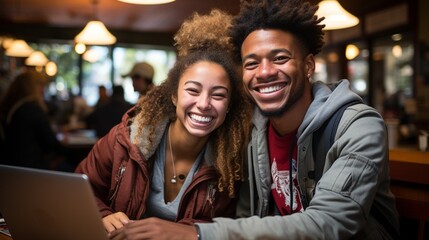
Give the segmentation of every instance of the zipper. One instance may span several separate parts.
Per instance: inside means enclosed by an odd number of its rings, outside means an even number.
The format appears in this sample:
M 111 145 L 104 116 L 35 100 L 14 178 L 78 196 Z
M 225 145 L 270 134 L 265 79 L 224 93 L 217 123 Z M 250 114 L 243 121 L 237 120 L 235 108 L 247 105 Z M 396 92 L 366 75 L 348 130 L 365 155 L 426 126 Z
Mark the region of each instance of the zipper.
M 214 182 L 210 182 L 208 186 L 207 195 L 206 200 L 204 204 L 203 209 L 205 208 L 207 203 L 208 203 L 210 208 L 210 212 L 211 218 L 214 218 L 214 207 L 216 191 L 215 183 Z
M 114 200 L 118 192 L 121 181 L 124 173 L 126 169 L 126 163 L 127 162 L 123 161 L 120 166 L 118 171 L 115 177 L 115 188 L 113 193 L 109 200 L 112 201 Z

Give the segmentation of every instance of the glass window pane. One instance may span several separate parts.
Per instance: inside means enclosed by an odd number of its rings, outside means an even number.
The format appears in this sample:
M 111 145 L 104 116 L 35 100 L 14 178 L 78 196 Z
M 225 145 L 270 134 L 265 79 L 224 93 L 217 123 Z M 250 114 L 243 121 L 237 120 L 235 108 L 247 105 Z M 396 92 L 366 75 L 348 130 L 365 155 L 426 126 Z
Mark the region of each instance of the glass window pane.
M 132 103 L 136 103 L 139 96 L 137 92 L 135 92 L 130 78 L 123 78 L 122 75 L 127 74 L 131 69 L 135 63 L 143 61 L 147 62 L 153 66 L 155 72 L 154 77 L 154 84 L 158 85 L 166 79 L 169 69 L 172 67 L 176 60 L 176 54 L 174 48 L 152 48 L 141 46 L 136 48 L 126 47 L 115 47 L 113 54 L 115 71 L 114 72 L 114 79 L 113 81 L 115 85 L 121 85 L 124 87 L 126 100 Z
M 111 89 L 111 79 L 112 63 L 111 59 L 109 55 L 110 51 L 109 47 L 101 46 L 93 46 L 88 48 L 86 52 L 82 55 L 83 61 L 82 97 L 86 100 L 88 105 L 94 106 L 98 99 L 98 86 L 102 85 L 106 87 L 106 89 Z M 77 94 L 79 91 L 78 87 L 72 89 L 73 94 Z
M 413 75 L 414 73 L 413 62 L 414 49 L 411 37 L 407 34 L 396 34 L 394 35 L 377 39 L 374 42 L 372 62 L 373 66 L 373 78 L 375 81 L 377 90 L 374 97 L 378 110 L 383 114 L 385 118 L 400 118 L 404 116 L 406 104 L 405 103 L 413 97 Z
M 369 56 L 369 51 L 365 43 L 354 43 L 347 45 L 345 55 L 348 60 L 347 65 L 348 74 L 348 78 L 350 81 L 352 90 L 358 94 L 368 103 L 368 99 L 369 77 L 369 64 L 368 60 Z
M 315 56 L 315 72 L 312 79 L 314 81 L 321 81 L 327 83 L 335 82 L 339 80 L 340 80 L 339 73 L 340 68 L 339 61 L 340 61 L 339 56 L 336 50 L 328 49 L 324 49 L 322 52 Z
M 44 53 L 49 60 L 54 62 L 57 67 L 57 71 L 56 75 L 52 77 L 52 81 L 47 91 L 49 95 L 57 95 L 59 100 L 64 100 L 68 99 L 68 89 L 78 88 L 78 76 L 79 72 L 78 61 L 79 55 L 75 53 L 71 44 L 51 43 L 39 43 L 37 44 L 31 43 L 32 48 L 40 51 Z

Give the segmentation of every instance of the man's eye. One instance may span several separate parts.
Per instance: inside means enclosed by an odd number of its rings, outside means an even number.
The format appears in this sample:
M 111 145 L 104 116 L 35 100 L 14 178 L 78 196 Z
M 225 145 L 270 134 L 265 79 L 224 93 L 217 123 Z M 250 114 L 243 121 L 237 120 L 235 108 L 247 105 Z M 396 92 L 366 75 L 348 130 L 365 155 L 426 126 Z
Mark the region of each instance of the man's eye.
M 289 60 L 291 58 L 287 56 L 278 56 L 274 58 L 274 62 L 285 62 Z
M 244 68 L 249 69 L 255 68 L 257 66 L 257 62 L 255 61 L 250 61 L 252 62 L 247 62 L 244 64 Z

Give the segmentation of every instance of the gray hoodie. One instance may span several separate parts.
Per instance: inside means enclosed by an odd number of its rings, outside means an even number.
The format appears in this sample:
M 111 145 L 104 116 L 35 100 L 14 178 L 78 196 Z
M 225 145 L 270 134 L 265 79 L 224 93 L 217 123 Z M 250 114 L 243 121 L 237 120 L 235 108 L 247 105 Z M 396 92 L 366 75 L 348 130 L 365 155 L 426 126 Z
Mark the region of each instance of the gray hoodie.
M 327 155 L 322 177 L 316 186 L 314 181 L 308 177 L 308 172 L 314 170 L 312 147 L 312 135 L 336 110 L 346 103 L 362 99 L 351 91 L 348 80 L 342 80 L 332 87 L 320 82 L 314 83 L 312 89 L 314 98 L 297 133 L 298 143 L 298 179 L 305 212 L 284 216 L 267 216 L 271 191 L 271 180 L 267 140 L 267 119 L 256 110 L 253 120 L 254 126 L 248 152 L 247 171 L 248 178 L 242 186 L 237 212 L 239 219 L 216 218 L 212 224 L 198 224 L 201 234 L 201 239 L 346 239 L 389 239 L 390 235 L 381 222 L 385 221 L 395 230 L 399 229 L 398 214 L 395 207 L 395 199 L 389 188 L 390 182 L 388 166 L 388 156 L 387 135 L 383 119 L 374 109 L 364 104 L 352 105 L 345 111 L 337 130 L 335 141 Z M 383 217 L 382 221 L 374 217 L 374 208 Z M 315 186 L 317 194 L 313 194 Z

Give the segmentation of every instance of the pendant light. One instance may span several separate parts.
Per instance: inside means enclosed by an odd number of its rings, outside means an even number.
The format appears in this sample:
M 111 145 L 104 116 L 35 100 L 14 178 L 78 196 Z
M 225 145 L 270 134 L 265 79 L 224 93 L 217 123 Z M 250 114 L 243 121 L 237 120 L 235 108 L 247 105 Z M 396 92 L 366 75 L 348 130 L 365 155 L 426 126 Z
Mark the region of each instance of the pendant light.
M 23 40 L 17 39 L 19 40 L 14 40 L 10 46 L 6 49 L 5 53 L 7 56 L 14 57 L 28 57 L 34 50 Z
M 333 30 L 347 28 L 355 26 L 359 23 L 359 19 L 345 10 L 339 3 L 337 0 L 322 0 L 319 4 L 319 8 L 315 14 L 319 17 L 326 17 L 320 24 L 326 24 L 324 30 Z
M 135 4 L 146 5 L 150 5 L 163 4 L 173 2 L 176 0 L 118 0 L 118 1 L 126 3 Z
M 96 19 L 97 17 L 97 11 L 96 13 L 97 8 L 98 0 L 93 0 L 94 8 L 94 17 L 95 19 L 88 22 L 84 29 L 76 36 L 74 40 L 78 43 L 82 43 L 88 45 L 111 45 L 115 43 L 116 43 L 116 37 L 109 32 L 105 26 L 101 21 Z
M 45 71 L 48 76 L 53 76 L 57 73 L 58 69 L 56 63 L 52 61 L 50 61 L 46 64 L 45 69 Z
M 25 64 L 28 66 L 45 66 L 49 61 L 47 57 L 40 51 L 35 51 L 25 60 Z

